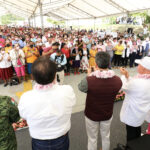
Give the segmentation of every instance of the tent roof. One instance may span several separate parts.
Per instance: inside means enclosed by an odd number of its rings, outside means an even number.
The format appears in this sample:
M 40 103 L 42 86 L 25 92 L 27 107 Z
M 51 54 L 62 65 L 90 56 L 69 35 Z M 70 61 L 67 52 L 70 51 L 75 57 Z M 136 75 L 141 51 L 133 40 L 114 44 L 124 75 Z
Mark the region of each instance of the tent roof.
M 59 20 L 66 20 L 81 19 L 85 19 L 98 18 L 127 13 L 145 10 L 150 9 L 150 0 L 100 0 L 41 0 L 43 11 L 43 15 L 49 16 L 55 18 Z M 18 15 L 18 16 L 27 17 L 38 16 L 40 13 L 38 5 L 38 0 L 0 0 L 0 7 L 1 15 L 8 13 L 12 13 Z

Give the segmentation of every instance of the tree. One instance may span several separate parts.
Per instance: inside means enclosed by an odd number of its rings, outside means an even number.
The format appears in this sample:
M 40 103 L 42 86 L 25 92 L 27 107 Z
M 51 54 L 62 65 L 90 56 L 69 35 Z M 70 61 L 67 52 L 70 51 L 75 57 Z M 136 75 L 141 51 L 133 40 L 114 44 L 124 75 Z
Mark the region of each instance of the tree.
M 64 25 L 65 23 L 65 21 L 57 21 L 50 18 L 47 18 L 47 21 L 54 25 Z
M 7 25 L 13 23 L 17 21 L 19 21 L 26 20 L 22 17 L 21 17 L 11 14 L 7 14 L 0 17 L 1 22 L 3 25 Z

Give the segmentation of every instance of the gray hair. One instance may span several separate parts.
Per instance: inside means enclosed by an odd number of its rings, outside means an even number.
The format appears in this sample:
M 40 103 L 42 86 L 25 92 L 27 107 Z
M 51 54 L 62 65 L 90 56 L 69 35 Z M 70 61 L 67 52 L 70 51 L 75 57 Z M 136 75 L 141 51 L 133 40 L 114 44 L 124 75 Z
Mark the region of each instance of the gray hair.
M 96 55 L 95 59 L 96 63 L 99 68 L 105 69 L 109 68 L 110 64 L 110 55 L 108 53 L 104 52 L 98 52 Z

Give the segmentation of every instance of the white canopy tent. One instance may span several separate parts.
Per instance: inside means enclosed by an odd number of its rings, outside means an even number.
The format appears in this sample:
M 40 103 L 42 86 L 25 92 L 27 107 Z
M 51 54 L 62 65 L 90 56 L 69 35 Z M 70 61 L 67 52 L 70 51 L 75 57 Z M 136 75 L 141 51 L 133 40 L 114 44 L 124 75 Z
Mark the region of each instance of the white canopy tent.
M 46 15 L 52 17 L 54 17 L 59 20 L 65 20 L 80 19 L 84 19 L 97 18 L 104 17 L 112 15 L 116 15 L 121 14 L 133 12 L 150 9 L 150 0 L 99 0 L 12 0 L 0 0 L 0 10 L 1 14 L 0 15 L 7 13 L 12 13 L 21 16 L 30 18 L 31 17 L 40 15 L 40 9 L 39 4 L 41 4 L 42 8 L 42 15 Z
M 43 26 L 43 16 L 48 16 L 54 18 L 58 20 L 66 20 L 87 19 L 93 19 L 122 14 L 129 14 L 130 12 L 134 12 L 146 10 L 150 9 L 150 0 L 12 0 L 0 0 L 0 9 L 1 15 L 8 13 L 16 14 L 16 15 L 28 18 L 33 18 L 36 16 L 41 16 L 42 28 Z

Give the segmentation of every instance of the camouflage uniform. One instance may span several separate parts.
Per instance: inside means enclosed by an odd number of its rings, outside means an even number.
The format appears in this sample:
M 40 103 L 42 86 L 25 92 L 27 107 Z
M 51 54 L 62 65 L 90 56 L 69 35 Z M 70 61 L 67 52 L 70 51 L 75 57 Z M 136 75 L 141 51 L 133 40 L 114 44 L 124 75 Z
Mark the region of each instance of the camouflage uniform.
M 0 150 L 17 150 L 17 145 L 15 133 L 13 129 L 12 124 L 13 123 L 18 121 L 20 117 L 19 118 L 19 113 L 17 108 L 13 103 L 12 105 L 11 99 L 10 97 L 4 96 L 0 96 Z

